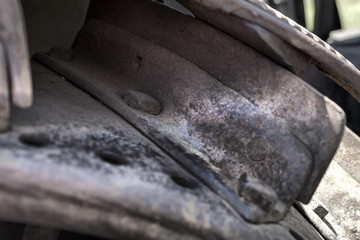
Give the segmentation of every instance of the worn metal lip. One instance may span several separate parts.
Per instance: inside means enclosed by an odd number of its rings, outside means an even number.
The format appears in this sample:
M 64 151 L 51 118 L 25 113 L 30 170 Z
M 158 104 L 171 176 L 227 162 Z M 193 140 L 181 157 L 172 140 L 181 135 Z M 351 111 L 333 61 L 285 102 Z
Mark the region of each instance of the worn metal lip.
M 279 78 L 283 75 L 293 78 L 289 72 L 275 64 L 268 66 L 266 59 L 260 58 L 255 66 L 259 71 L 252 71 L 253 64 L 245 64 L 248 60 L 228 53 L 238 53 L 238 49 L 231 46 L 236 46 L 242 42 L 255 49 L 256 55 L 265 55 L 276 63 L 284 66 L 256 46 L 249 43 L 249 38 L 243 39 L 244 35 L 249 34 L 248 28 L 252 26 L 266 34 L 255 38 L 270 37 L 275 49 L 279 50 L 276 43 L 281 42 L 288 45 L 284 50 L 290 55 L 284 55 L 283 58 L 298 54 L 303 55 L 308 61 L 308 56 L 278 37 L 261 27 L 236 17 L 224 15 L 217 15 L 221 25 L 208 24 L 203 21 L 188 17 L 147 1 L 129 1 L 123 0 L 120 5 L 118 1 L 109 1 L 107 5 L 99 1 L 93 1 L 89 11 L 88 22 L 97 19 L 125 30 L 140 37 L 151 41 L 177 54 L 193 63 L 213 77 L 239 93 L 246 98 L 256 106 L 260 106 L 267 101 L 263 99 L 265 94 L 259 94 L 246 87 L 245 82 L 252 79 L 255 83 L 257 79 L 266 78 L 272 72 L 277 72 L 274 77 Z M 285 95 L 291 95 L 279 90 L 275 92 L 284 96 L 289 104 L 281 104 L 281 99 L 268 101 L 264 109 L 277 112 L 277 116 L 281 119 L 291 119 L 290 122 L 297 122 L 293 126 L 297 129 L 300 124 L 307 125 L 304 120 L 304 115 L 300 114 L 298 110 L 290 106 L 299 106 L 298 102 L 303 102 L 300 96 L 295 103 L 292 98 Z M 317 171 L 318 167 L 323 165 L 324 160 L 326 167 L 337 148 L 338 142 L 326 151 L 318 150 L 314 147 L 312 151 L 316 158 L 320 155 L 321 160 L 315 162 L 314 167 L 315 171 L 307 185 L 315 187 L 309 187 L 302 192 L 300 199 L 304 202 L 308 202 L 323 170 Z M 338 119 L 338 126 L 343 126 L 345 122 L 342 110 L 338 110 L 334 104 L 327 104 L 329 118 Z M 295 82 L 290 81 L 282 82 L 275 79 L 266 83 L 270 85 L 285 85 L 289 89 L 301 87 Z M 310 109 L 312 105 L 311 102 L 316 102 L 315 98 L 311 100 L 308 95 L 304 96 L 304 101 Z M 218 49 L 217 44 L 221 40 L 225 42 L 224 46 L 230 46 L 223 51 Z M 183 47 L 182 39 L 186 39 L 186 43 L 195 50 L 189 52 L 187 47 Z M 243 31 L 243 33 L 230 28 L 234 19 L 237 27 Z M 266 85 L 256 84 L 259 92 L 266 91 Z M 219 64 L 210 64 L 202 59 L 212 59 Z M 305 84 L 309 92 L 313 91 L 321 96 L 315 89 Z M 193 38 L 198 32 L 200 36 L 213 36 L 210 38 L 197 37 L 198 39 Z M 340 129 L 335 137 L 339 142 L 341 138 Z M 142 24 L 136 16 L 138 13 L 141 17 L 141 21 L 148 24 Z M 203 56 L 207 54 L 208 58 L 196 57 L 196 55 Z M 163 23 L 160 18 L 170 20 Z M 265 73 L 261 69 L 268 69 L 269 73 Z M 314 126 L 316 121 L 311 121 L 310 125 Z M 255 96 L 262 98 L 258 102 Z M 305 142 L 310 142 L 305 135 Z M 246 69 L 246 73 L 242 73 L 242 69 Z M 322 105 L 319 109 L 326 108 Z M 124 5 L 122 9 L 118 6 Z M 289 106 L 292 110 L 288 111 Z M 309 144 L 313 146 L 318 144 Z M 253 55 L 248 58 L 252 59 Z
M 0 218 L 11 221 L 50 227 L 117 239 L 124 235 L 138 239 L 287 239 L 291 237 L 288 229 L 296 229 L 289 220 L 290 226 L 281 224 L 254 224 L 247 222 L 238 214 L 220 197 L 199 181 L 170 157 L 119 116 L 84 92 L 69 83 L 64 79 L 39 64 L 34 64 L 36 86 L 35 93 L 36 104 L 34 108 L 14 111 L 12 131 L 0 135 L 0 202 Z M 97 148 L 110 147 L 111 143 L 121 146 L 124 140 L 125 144 L 134 144 L 142 149 L 139 156 L 131 158 L 132 164 L 123 166 L 111 165 L 98 159 L 94 153 Z M 197 183 L 197 189 L 184 186 L 184 182 L 176 183 L 175 172 Z M 32 138 L 40 142 L 49 143 L 40 148 L 31 145 L 30 137 L 40 133 L 50 138 Z M 147 147 L 160 153 L 146 157 Z M 93 136 L 99 137 L 106 142 L 93 142 Z M 19 138 L 23 133 L 27 136 L 22 143 Z M 67 116 L 75 112 L 70 121 Z M 121 143 L 112 142 L 113 137 Z M 105 140 L 109 135 L 110 141 Z
M 142 36 L 139 26 L 146 17 L 128 22 L 123 20 L 132 31 L 117 25 L 116 15 L 126 11 L 122 5 L 113 1 L 108 5 L 94 6 L 100 16 L 91 16 L 77 37 L 69 57 L 61 52 L 54 56 L 42 54 L 35 55 L 36 59 L 65 77 L 119 114 L 152 141 L 200 179 L 209 187 L 227 201 L 248 221 L 259 222 L 276 222 L 283 218 L 292 203 L 304 189 L 310 188 L 310 192 L 331 159 L 331 151 L 337 147 L 334 138 L 339 139 L 339 130 L 343 124 L 341 111 L 337 112 L 330 106 L 331 112 L 324 107 L 324 98 L 315 92 L 298 78 L 240 41 L 201 21 L 179 14 L 173 18 L 170 11 L 160 17 L 158 25 L 147 23 L 154 29 L 162 28 L 162 19 L 168 19 L 166 27 L 182 22 L 183 18 L 190 23 L 188 41 L 196 46 L 197 40 L 205 47 L 208 41 L 211 48 L 201 48 L 199 57 L 213 50 L 216 54 L 211 55 L 212 63 L 221 60 L 222 52 L 214 42 L 228 44 L 229 49 L 234 55 L 225 55 L 225 62 L 235 62 L 233 70 L 229 72 L 228 80 L 216 74 L 229 68 L 222 66 L 208 65 L 189 53 L 182 51 L 183 42 L 165 36 L 161 39 L 150 36 Z M 249 63 L 248 59 L 252 59 L 250 66 L 239 75 L 238 66 L 242 66 L 242 62 Z M 256 145 L 266 146 L 263 152 L 253 154 Z M 239 180 L 245 172 L 250 175 L 249 180 L 244 182 Z M 213 35 L 215 40 L 210 41 L 197 36 Z M 318 144 L 327 145 L 325 153 L 318 150 Z M 251 71 L 251 67 L 254 62 L 261 62 L 262 66 L 256 65 L 256 70 Z M 329 119 L 333 114 L 335 118 L 334 125 L 329 124 Z M 129 4 L 135 11 L 140 7 L 136 4 Z M 158 13 L 156 9 L 151 9 L 151 14 Z M 323 119 L 322 124 L 316 124 L 318 119 Z M 103 22 L 101 15 L 109 16 Z M 181 28 L 176 32 L 185 33 Z M 59 59 L 59 55 L 67 58 Z M 266 70 L 260 71 L 259 66 Z M 196 30 L 191 23 L 195 23 Z
M 271 214 L 254 205 L 245 201 L 244 198 L 240 197 L 220 180 L 213 172 L 207 173 L 191 159 L 197 156 L 187 151 L 182 147 L 178 146 L 173 140 L 165 136 L 161 136 L 161 132 L 157 132 L 154 128 L 149 128 L 148 124 L 140 117 L 135 114 L 137 110 L 133 110 L 128 107 L 127 104 L 120 101 L 116 105 L 118 106 L 106 104 L 109 108 L 118 113 L 146 136 L 154 143 L 173 158 L 178 160 L 182 158 L 183 164 L 187 170 L 196 171 L 201 174 L 196 176 L 204 183 L 204 178 L 208 179 L 208 181 L 205 185 L 214 192 L 238 213 L 249 222 L 258 223 L 277 222 L 284 218 L 289 207 L 291 206 L 285 204 L 281 201 L 277 201 Z M 72 67 L 69 68 L 69 64 L 50 57 L 46 54 L 39 53 L 34 55 L 36 60 L 52 69 L 56 72 L 66 77 L 76 84 L 79 84 L 78 79 L 72 76 Z M 108 103 L 108 99 L 102 97 L 105 96 L 94 96 L 95 98 L 102 99 L 103 102 Z M 92 94 L 94 94 L 87 89 L 84 90 Z M 121 113 L 119 108 L 123 110 Z
M 94 84 L 89 80 L 98 78 L 97 74 L 87 71 L 92 62 L 87 55 L 78 50 L 74 49 L 76 58 L 71 62 L 66 62 L 55 59 L 43 54 L 34 55 L 36 59 L 46 65 L 63 75 L 71 81 L 80 86 L 97 98 L 101 100 L 107 105 L 126 119 L 143 132 L 147 136 L 172 155 L 175 159 L 183 161 L 183 165 L 195 172 L 203 179 L 207 179 L 207 185 L 220 195 L 248 220 L 256 222 L 266 222 L 264 221 L 274 222 L 283 218 L 287 210 L 290 205 L 279 200 L 271 213 L 267 213 L 261 209 L 245 202 L 243 198 L 237 196 L 237 192 L 230 190 L 229 186 L 224 185 L 215 176 L 214 172 L 208 173 L 196 165 L 195 161 L 189 157 L 190 152 L 184 152 L 184 149 L 178 150 L 176 142 L 172 139 L 165 136 L 161 136 L 161 132 L 155 132 L 154 128 L 148 127 L 146 122 L 142 126 L 143 117 L 149 114 L 141 115 L 138 111 L 129 109 L 127 105 L 120 101 L 119 94 L 120 90 L 115 90 L 117 87 L 109 87 L 104 80 L 109 80 L 111 85 L 111 79 L 119 79 L 119 76 L 108 73 L 109 78 L 103 78 L 103 88 L 108 90 L 106 93 L 101 90 L 93 93 Z M 105 29 L 106 24 L 96 21 L 92 21 L 89 26 L 85 27 L 82 34 L 87 35 L 86 29 L 91 29 L 94 27 L 100 27 L 100 29 Z M 121 33 L 125 36 L 129 35 L 122 30 L 117 30 L 111 35 L 114 37 Z M 142 55 L 142 51 L 138 49 L 136 53 L 144 57 L 144 59 L 152 59 L 148 54 Z M 181 63 L 191 64 L 193 70 L 196 66 L 182 58 Z M 162 50 L 169 54 L 170 52 L 157 45 L 156 51 Z M 236 96 L 240 96 L 240 94 L 224 86 L 224 89 L 233 92 Z M 209 77 L 205 72 L 199 69 L 199 72 Z M 127 84 L 125 84 L 121 89 L 125 92 Z M 214 79 L 212 81 L 222 86 L 222 84 Z M 140 39 L 130 34 L 132 39 Z M 101 32 L 95 32 L 100 36 L 102 36 Z M 114 26 L 107 30 L 114 30 Z M 178 59 L 178 55 L 173 55 L 176 59 Z M 164 106 L 166 111 L 169 106 Z M 101 42 L 97 43 L 101 45 L 105 43 Z M 133 59 L 129 55 L 127 59 Z M 118 86 L 122 86 L 119 81 Z M 113 100 L 112 96 L 117 96 Z M 158 62 L 153 59 L 152 62 Z M 142 39 L 141 42 L 147 41 Z M 141 87 L 141 82 L 138 83 Z M 152 115 L 151 119 L 155 118 Z
M 200 0 L 196 1 L 188 0 L 178 0 L 197 17 L 217 26 L 218 24 L 216 16 L 225 14 L 229 17 L 239 18 L 258 25 L 271 32 L 308 55 L 312 58 L 311 62 L 319 68 L 319 70 L 326 74 L 352 95 L 360 102 L 360 73 L 358 69 L 342 55 L 321 39 L 306 29 L 281 13 L 262 2 L 257 0 Z M 209 11 L 214 15 L 211 18 L 202 12 Z M 236 29 L 236 23 L 232 26 L 234 30 L 241 31 L 241 29 Z

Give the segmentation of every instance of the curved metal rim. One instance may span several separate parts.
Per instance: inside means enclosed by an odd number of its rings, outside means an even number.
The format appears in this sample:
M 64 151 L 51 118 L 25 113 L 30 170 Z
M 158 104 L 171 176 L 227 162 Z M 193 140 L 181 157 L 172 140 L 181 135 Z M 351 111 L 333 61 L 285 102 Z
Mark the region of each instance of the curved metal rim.
M 258 25 L 280 37 L 282 39 L 305 53 L 312 58 L 311 63 L 315 65 L 323 72 L 331 78 L 352 95 L 360 102 L 360 72 L 356 67 L 343 56 L 328 44 L 312 33 L 281 13 L 273 9 L 266 4 L 257 0 L 200 0 L 196 1 L 184 0 L 179 1 L 191 11 L 198 9 L 198 7 L 204 8 L 216 15 L 225 14 L 230 17 L 234 16 Z M 215 25 L 214 18 L 207 18 L 203 19 Z M 236 29 L 238 24 L 232 24 L 233 31 L 241 31 L 241 29 Z M 202 18 L 195 13 L 195 16 Z

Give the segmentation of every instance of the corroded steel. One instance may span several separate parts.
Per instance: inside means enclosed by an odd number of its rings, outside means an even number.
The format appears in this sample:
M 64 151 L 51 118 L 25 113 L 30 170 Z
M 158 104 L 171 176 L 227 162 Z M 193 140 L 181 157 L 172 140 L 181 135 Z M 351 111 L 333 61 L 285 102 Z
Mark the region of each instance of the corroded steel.
M 56 229 L 74 231 L 114 239 L 230 239 L 273 239 L 286 240 L 296 236 L 317 240 L 321 238 L 303 218 L 292 208 L 285 220 L 277 224 L 252 224 L 247 222 L 220 197 L 193 175 L 176 162 L 170 155 L 163 151 L 115 113 L 93 98 L 44 66 L 33 63 L 35 106 L 27 110 L 14 110 L 12 116 L 12 131 L 0 135 L 0 219 Z M 0 223 L 0 232 L 2 237 L 7 236 L 12 229 L 10 224 Z M 34 236 L 34 232 L 30 234 L 27 229 L 24 236 Z M 22 233 L 18 230 L 14 233 Z
M 110 238 L 155 239 L 322 239 L 292 205 L 297 200 L 308 201 L 336 151 L 344 129 L 345 118 L 341 109 L 297 78 L 309 60 L 325 68 L 340 81 L 348 81 L 350 76 L 357 76 L 357 72 L 346 59 L 301 27 L 257 1 L 182 1 L 193 13 L 184 15 L 153 2 L 140 0 L 93 0 L 83 29 L 79 32 L 72 49 L 53 47 L 48 54 L 37 54 L 36 59 L 60 75 L 56 74 L 38 63 L 34 63 L 36 102 L 31 110 L 15 110 L 12 119 L 12 131 L 0 135 L 0 219 L 81 232 Z M 339 56 L 340 68 L 336 69 L 334 56 Z M 1 111 L 8 114 L 5 110 L 9 101 L 5 101 Z M 290 31 L 282 35 L 276 27 Z M 35 236 L 30 227 L 27 235 Z M 250 17 L 257 15 L 261 23 Z M 299 33 L 304 31 L 308 39 Z
M 99 5 L 99 1 L 94 1 L 86 24 L 77 37 L 73 49 L 73 60 L 68 62 L 40 54 L 36 58 L 96 97 L 123 117 L 221 196 L 248 220 L 259 222 L 281 220 L 293 202 L 300 194 L 311 195 L 334 154 L 341 138 L 345 120 L 343 112 L 329 100 L 320 95 L 296 76 L 236 39 L 199 20 L 181 14 L 154 3 L 142 5 L 141 1 L 106 1 Z M 158 106 L 155 116 L 142 105 L 135 107 L 127 101 L 129 92 L 137 92 L 136 96 L 151 96 L 151 102 Z M 145 102 L 136 100 L 132 94 L 131 103 Z M 126 18 L 120 17 L 130 11 Z

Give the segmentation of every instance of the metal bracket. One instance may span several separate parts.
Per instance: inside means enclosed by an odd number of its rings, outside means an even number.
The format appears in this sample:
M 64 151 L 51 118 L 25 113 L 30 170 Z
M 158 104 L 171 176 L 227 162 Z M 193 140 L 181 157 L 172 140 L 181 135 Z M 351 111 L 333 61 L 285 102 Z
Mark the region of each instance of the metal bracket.
M 93 4 L 90 8 L 88 21 L 77 37 L 72 52 L 71 60 L 61 58 L 61 54 L 37 54 L 37 59 L 94 96 L 123 117 L 229 203 L 248 220 L 256 222 L 278 221 L 283 218 L 294 201 L 300 196 L 300 200 L 308 201 L 326 169 L 341 139 L 345 121 L 343 112 L 333 103 L 316 92 L 297 77 L 234 38 L 198 20 L 154 3 L 135 1 L 102 1 L 102 5 Z M 129 11 L 141 11 L 126 21 L 112 21 L 114 16 L 120 16 Z
M 33 108 L 25 110 L 14 109 L 12 116 L 12 131 L 0 134 L 0 219 L 23 223 L 44 228 L 74 231 L 112 239 L 165 239 L 228 239 L 260 239 L 287 240 L 299 235 L 311 239 L 321 239 L 308 222 L 301 223 L 302 217 L 290 216 L 279 224 L 252 224 L 247 222 L 229 206 L 226 202 L 168 155 L 108 108 L 42 65 L 33 63 L 35 103 Z M 9 236 L 15 240 L 22 239 L 22 235 L 17 226 L 13 235 L 11 225 L 0 222 L 0 236 Z M 34 236 L 34 231 L 26 231 L 24 237 Z M 49 237 L 56 236 L 47 231 Z

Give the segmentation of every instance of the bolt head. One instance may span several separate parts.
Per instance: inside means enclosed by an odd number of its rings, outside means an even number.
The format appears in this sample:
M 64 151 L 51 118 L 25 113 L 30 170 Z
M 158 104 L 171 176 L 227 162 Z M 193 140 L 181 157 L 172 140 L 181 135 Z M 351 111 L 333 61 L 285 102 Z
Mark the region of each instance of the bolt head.
M 139 110 L 145 112 L 149 114 L 156 115 L 160 114 L 161 110 L 161 106 L 160 102 L 156 100 L 156 99 L 149 95 L 141 92 L 130 90 L 128 90 L 125 94 L 123 99 L 125 103 L 134 109 Z

